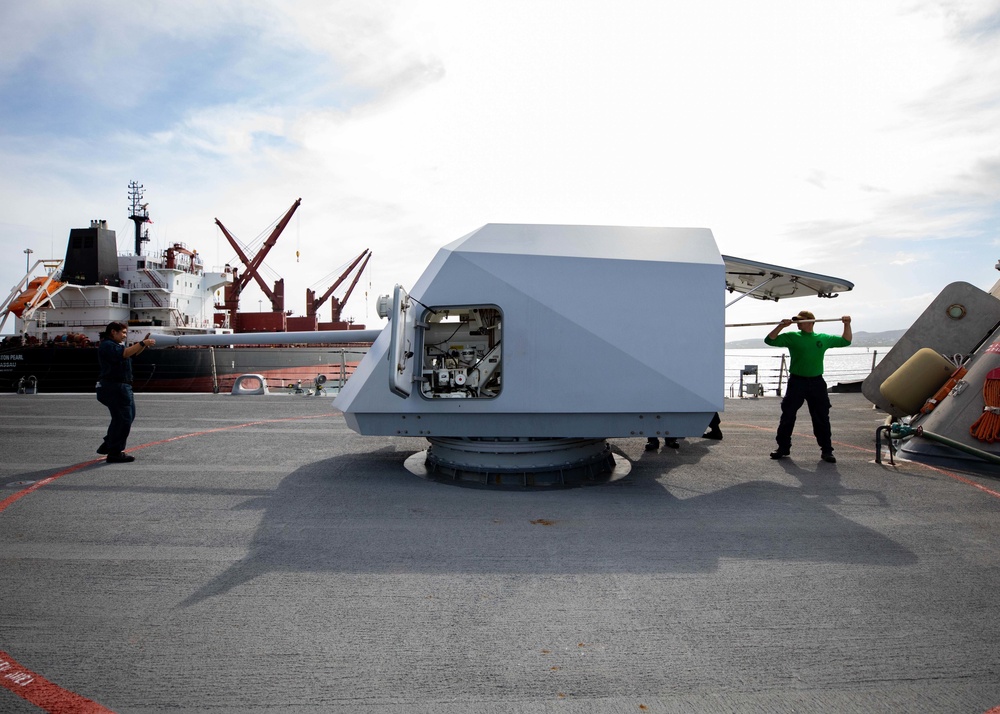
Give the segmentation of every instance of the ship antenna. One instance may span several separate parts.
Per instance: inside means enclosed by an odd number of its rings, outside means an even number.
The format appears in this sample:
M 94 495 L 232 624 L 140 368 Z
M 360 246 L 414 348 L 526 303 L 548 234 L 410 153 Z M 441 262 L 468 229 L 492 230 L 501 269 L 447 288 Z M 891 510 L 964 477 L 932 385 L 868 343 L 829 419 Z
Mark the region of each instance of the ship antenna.
M 131 203 L 129 211 L 129 219 L 134 222 L 135 230 L 135 256 L 143 255 L 142 244 L 149 241 L 148 230 L 144 225 L 151 222 L 147 211 L 148 203 L 143 203 L 143 185 L 131 180 L 129 184 L 129 198 Z

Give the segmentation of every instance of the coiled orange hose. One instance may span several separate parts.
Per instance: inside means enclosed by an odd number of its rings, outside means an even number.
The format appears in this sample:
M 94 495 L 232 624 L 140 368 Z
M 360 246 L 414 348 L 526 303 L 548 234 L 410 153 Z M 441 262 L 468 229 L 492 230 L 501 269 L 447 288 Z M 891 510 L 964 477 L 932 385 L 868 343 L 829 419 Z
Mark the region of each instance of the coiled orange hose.
M 983 412 L 970 429 L 970 434 L 977 439 L 992 444 L 1000 439 L 1000 370 L 991 370 L 984 382 L 983 395 L 985 407 Z

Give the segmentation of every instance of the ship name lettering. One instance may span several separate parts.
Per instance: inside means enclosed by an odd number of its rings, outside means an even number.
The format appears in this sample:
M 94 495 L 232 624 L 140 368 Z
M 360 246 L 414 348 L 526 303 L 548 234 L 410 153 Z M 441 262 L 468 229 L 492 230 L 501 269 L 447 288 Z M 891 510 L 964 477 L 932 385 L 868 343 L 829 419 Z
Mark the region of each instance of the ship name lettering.
M 27 672 L 14 670 L 4 675 L 4 678 L 10 680 L 14 683 L 20 686 L 26 686 L 34 681 L 34 676 Z M 0 672 L 6 672 L 14 668 L 11 663 L 6 661 L 0 660 Z
M 22 686 L 26 686 L 34 681 L 34 677 L 26 672 L 15 672 L 5 675 L 5 679 L 11 680 L 15 684 Z
M 21 354 L 0 354 L 0 361 L 23 361 L 25 355 Z

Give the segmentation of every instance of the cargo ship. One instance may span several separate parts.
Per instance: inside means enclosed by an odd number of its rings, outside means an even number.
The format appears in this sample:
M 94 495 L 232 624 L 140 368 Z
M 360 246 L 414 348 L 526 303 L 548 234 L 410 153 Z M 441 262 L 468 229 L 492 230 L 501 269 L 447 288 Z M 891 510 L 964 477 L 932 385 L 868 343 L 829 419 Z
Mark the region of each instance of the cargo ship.
M 340 312 L 372 254 L 365 249 L 322 297 L 307 289 L 307 315 L 294 318 L 284 310 L 284 284 L 279 279 L 271 289 L 260 278 L 259 267 L 302 200 L 297 200 L 276 225 L 257 254 L 251 258 L 219 220 L 215 220 L 243 265 L 207 270 L 199 252 L 178 241 L 154 255 L 146 255 L 150 218 L 141 183 L 129 183 L 129 218 L 135 227 L 133 251 L 119 253 L 116 234 L 104 220 L 91 220 L 89 227 L 71 229 L 64 259 L 36 260 L 0 306 L 0 333 L 11 317 L 15 332 L 0 339 L 0 391 L 84 392 L 94 390 L 98 371 L 97 346 L 107 323 L 115 321 L 129 325 L 128 343 L 141 339 L 148 333 L 179 336 L 260 332 L 279 333 L 364 330 L 365 326 L 340 320 Z M 134 390 L 153 392 L 227 392 L 242 374 L 259 374 L 272 386 L 333 385 L 346 379 L 371 344 L 347 339 L 336 342 L 306 345 L 207 347 L 174 347 L 148 350 L 133 358 Z M 240 312 L 240 291 L 255 279 L 271 303 L 269 312 Z M 332 321 L 319 322 L 318 308 L 330 301 Z M 343 299 L 334 298 L 332 293 L 353 274 Z

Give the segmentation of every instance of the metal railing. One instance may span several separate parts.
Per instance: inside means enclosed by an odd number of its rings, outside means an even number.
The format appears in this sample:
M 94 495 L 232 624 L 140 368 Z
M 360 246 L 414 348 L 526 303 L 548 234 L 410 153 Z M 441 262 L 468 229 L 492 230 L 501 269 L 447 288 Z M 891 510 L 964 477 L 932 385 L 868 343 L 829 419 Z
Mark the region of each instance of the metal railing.
M 788 353 L 780 355 L 748 356 L 738 357 L 748 363 L 740 367 L 726 366 L 725 375 L 727 396 L 731 398 L 743 398 L 765 396 L 782 396 L 788 380 Z M 824 379 L 830 387 L 838 384 L 862 381 L 873 371 L 879 361 L 880 353 L 874 349 L 870 353 L 842 355 L 832 350 L 825 354 L 824 369 Z M 733 362 L 731 357 L 727 362 Z
M 365 355 L 367 351 L 342 348 L 338 350 L 332 349 L 328 351 L 338 356 L 339 363 L 331 370 L 321 370 L 317 366 L 315 376 L 322 375 L 325 379 L 321 383 L 322 389 L 332 395 L 338 394 L 348 379 L 353 375 L 358 363 Z M 309 378 L 303 378 L 297 374 L 281 374 L 280 370 L 275 370 L 266 379 L 268 387 L 271 391 L 300 389 L 309 391 L 316 386 L 315 381 Z M 219 375 L 216 379 L 217 383 L 216 391 L 224 393 L 230 392 L 234 383 L 240 375 L 235 374 Z M 297 372 L 302 372 L 300 367 Z

